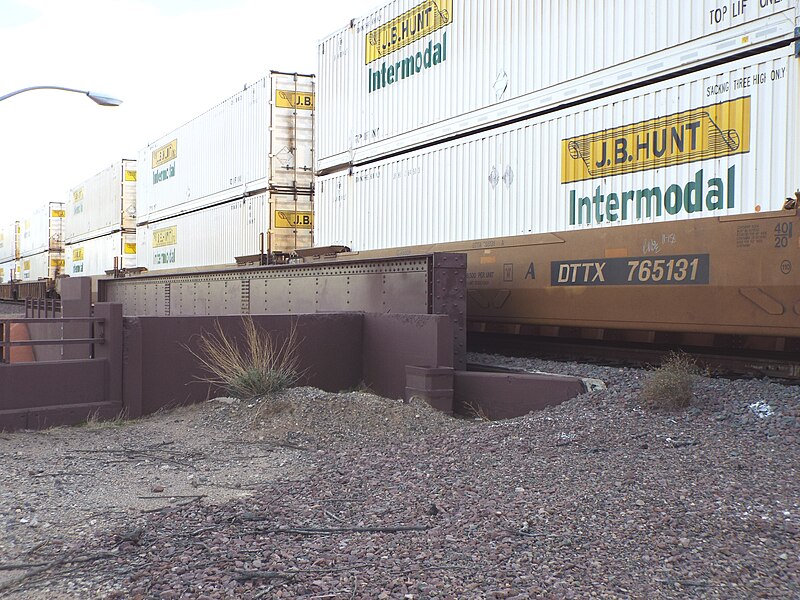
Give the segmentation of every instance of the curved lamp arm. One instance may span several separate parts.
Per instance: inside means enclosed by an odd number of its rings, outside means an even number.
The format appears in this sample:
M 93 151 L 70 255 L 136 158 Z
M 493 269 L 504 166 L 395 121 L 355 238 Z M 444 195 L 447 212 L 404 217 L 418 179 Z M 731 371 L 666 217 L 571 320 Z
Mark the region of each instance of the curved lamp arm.
M 123 101 L 100 93 L 88 91 L 58 86 L 33 86 L 25 88 L 0 96 L 0 101 L 2 101 L 24 92 L 41 89 L 48 89 L 79 93 L 86 95 L 96 103 L 102 106 L 119 106 Z

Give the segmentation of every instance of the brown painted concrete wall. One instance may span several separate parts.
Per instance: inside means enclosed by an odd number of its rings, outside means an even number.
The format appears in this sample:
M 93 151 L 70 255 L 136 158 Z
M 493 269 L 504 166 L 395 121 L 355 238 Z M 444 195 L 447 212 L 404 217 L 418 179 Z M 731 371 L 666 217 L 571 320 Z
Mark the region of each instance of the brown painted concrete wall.
M 0 430 L 26 429 L 36 429 L 54 425 L 79 423 L 86 420 L 90 414 L 96 413 L 105 418 L 114 417 L 122 411 L 121 402 L 110 402 L 106 393 L 109 370 L 108 362 L 101 360 L 71 360 L 46 363 L 32 363 L 8 365 L 0 365 Z
M 405 387 L 405 365 L 412 364 L 424 366 L 453 365 L 452 328 L 446 315 L 394 315 L 350 313 L 295 315 L 253 315 L 256 325 L 284 336 L 293 322 L 297 324 L 301 365 L 305 377 L 299 383 L 330 391 L 352 389 L 363 383 L 379 394 L 402 399 Z M 196 350 L 197 336 L 202 331 L 211 331 L 217 321 L 228 335 L 238 335 L 241 330 L 241 316 L 217 317 L 132 317 L 124 319 L 123 396 L 128 414 L 133 417 L 154 412 L 163 407 L 199 402 L 224 393 L 199 380 L 204 374 L 190 348 Z
M 0 429 L 35 428 L 59 424 L 72 424 L 84 421 L 94 412 L 106 419 L 122 414 L 132 419 L 167 407 L 202 401 L 225 392 L 214 389 L 200 379 L 204 374 L 198 360 L 189 349 L 196 350 L 200 332 L 211 332 L 218 321 L 227 336 L 241 339 L 242 316 L 202 317 L 122 317 L 121 305 L 100 303 L 95 306 L 95 317 L 104 320 L 96 332 L 107 342 L 95 345 L 95 359 L 64 359 L 55 361 L 0 366 Z M 257 326 L 274 334 L 279 344 L 293 325 L 297 328 L 299 367 L 303 374 L 299 383 L 331 391 L 352 389 L 364 383 L 377 393 L 388 397 L 403 398 L 406 384 L 405 371 L 408 364 L 425 367 L 453 366 L 453 340 L 452 325 L 447 315 L 400 315 L 350 312 L 295 315 L 257 315 L 252 317 Z
M 486 417 L 491 420 L 498 420 L 518 417 L 535 410 L 540 410 L 548 406 L 555 406 L 586 391 L 583 383 L 579 378 L 544 374 L 515 374 L 456 371 L 454 377 L 455 412 L 465 415 Z
M 363 383 L 376 393 L 391 398 L 403 398 L 405 394 L 407 365 L 422 367 L 452 367 L 454 359 L 452 326 L 449 315 L 365 314 L 364 326 Z
M 217 317 L 133 317 L 124 319 L 123 395 L 129 415 L 135 417 L 157 411 L 161 408 L 198 402 L 224 393 L 220 390 L 209 389 L 209 385 L 199 380 L 204 374 L 196 358 L 191 354 L 190 349 L 197 350 L 198 334 L 213 330 L 215 322 L 219 322 L 226 335 L 241 336 L 241 316 L 222 316 Z M 362 333 L 363 316 L 357 313 L 352 314 L 282 315 L 252 316 L 256 325 L 275 334 L 277 340 L 283 339 L 293 323 L 297 323 L 298 349 L 304 375 L 299 383 L 336 391 L 355 387 L 361 380 Z

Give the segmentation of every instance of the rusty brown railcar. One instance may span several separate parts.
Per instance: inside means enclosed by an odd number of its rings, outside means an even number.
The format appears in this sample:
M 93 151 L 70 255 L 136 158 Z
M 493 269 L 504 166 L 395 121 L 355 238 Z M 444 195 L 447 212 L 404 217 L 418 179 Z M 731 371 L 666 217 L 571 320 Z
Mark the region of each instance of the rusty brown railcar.
M 338 258 L 411 255 L 429 252 L 463 252 L 467 253 L 468 325 L 470 330 L 625 341 L 666 342 L 707 346 L 731 346 L 780 351 L 800 348 L 800 213 L 794 208 L 776 212 L 739 216 L 488 239 L 356 253 L 339 253 Z

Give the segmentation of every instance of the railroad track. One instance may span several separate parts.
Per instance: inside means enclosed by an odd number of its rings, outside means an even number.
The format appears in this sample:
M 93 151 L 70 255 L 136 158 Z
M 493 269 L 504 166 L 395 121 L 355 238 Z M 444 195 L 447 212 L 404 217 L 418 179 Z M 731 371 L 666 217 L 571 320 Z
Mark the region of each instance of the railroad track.
M 475 352 L 503 354 L 512 356 L 544 358 L 557 361 L 584 362 L 612 366 L 644 368 L 661 363 L 670 352 L 683 352 L 692 356 L 700 367 L 715 376 L 730 377 L 768 377 L 795 385 L 800 381 L 800 352 L 768 352 L 722 350 L 717 348 L 699 348 L 690 346 L 626 344 L 580 340 L 573 340 L 505 334 L 471 332 L 468 337 L 468 351 Z

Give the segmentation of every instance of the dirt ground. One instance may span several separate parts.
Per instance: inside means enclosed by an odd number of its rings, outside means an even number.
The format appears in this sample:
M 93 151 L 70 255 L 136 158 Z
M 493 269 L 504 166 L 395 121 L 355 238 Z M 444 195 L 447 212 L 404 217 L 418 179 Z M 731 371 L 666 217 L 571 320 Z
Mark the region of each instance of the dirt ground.
M 311 388 L 295 388 L 261 403 L 221 399 L 132 421 L 0 435 L 0 597 L 23 600 L 104 598 L 134 600 L 303 598 L 309 600 L 607 598 L 800 598 L 800 388 L 763 380 L 698 379 L 690 408 L 675 413 L 644 409 L 640 396 L 646 371 L 509 358 L 514 366 L 600 379 L 608 384 L 555 407 L 499 423 L 447 417 L 418 402 L 405 403 L 360 392 L 327 393 Z

